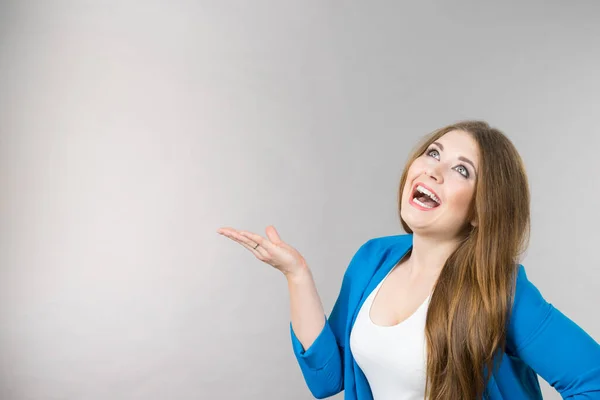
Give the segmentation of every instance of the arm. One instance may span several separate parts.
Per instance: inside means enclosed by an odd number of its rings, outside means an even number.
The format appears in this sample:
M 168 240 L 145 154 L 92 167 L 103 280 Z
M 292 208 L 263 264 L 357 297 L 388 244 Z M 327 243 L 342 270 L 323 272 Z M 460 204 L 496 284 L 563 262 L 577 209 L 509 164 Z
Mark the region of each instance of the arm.
M 540 292 L 527 278 L 524 268 L 520 266 L 513 310 L 508 332 L 509 342 L 515 353 L 520 358 L 553 387 L 566 399 L 588 400 L 600 399 L 600 345 L 580 327 L 543 298 Z
M 364 247 L 364 244 L 354 256 L 344 276 L 340 292 L 328 319 L 324 314 L 323 309 L 316 306 L 318 295 L 312 278 L 293 282 L 290 283 L 290 298 L 292 310 L 292 320 L 290 324 L 290 330 L 293 350 L 300 367 L 306 383 L 313 396 L 320 399 L 335 395 L 344 389 L 344 336 L 348 312 L 347 308 L 351 282 L 351 267 L 357 263 L 357 256 Z M 315 329 L 318 325 L 320 329 L 315 336 Z
M 310 270 L 307 267 L 304 272 L 297 276 L 291 276 L 287 278 L 290 301 L 291 324 L 294 326 L 293 331 L 303 348 L 309 348 L 322 330 L 326 321 L 320 297 L 318 293 Z

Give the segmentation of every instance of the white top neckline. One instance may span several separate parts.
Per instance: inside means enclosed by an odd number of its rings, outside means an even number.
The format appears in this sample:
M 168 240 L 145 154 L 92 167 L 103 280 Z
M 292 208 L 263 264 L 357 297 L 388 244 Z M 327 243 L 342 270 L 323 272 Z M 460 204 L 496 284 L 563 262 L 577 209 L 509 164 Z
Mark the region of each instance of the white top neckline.
M 425 392 L 426 374 L 426 361 L 427 355 L 425 329 L 428 304 L 431 294 L 426 299 L 417 310 L 404 320 L 397 324 L 389 326 L 381 326 L 374 323 L 370 317 L 370 310 L 374 299 L 387 275 L 367 297 L 359 312 L 350 334 L 350 348 L 355 360 L 367 379 L 375 400 L 422 400 Z
M 394 267 L 382 280 L 368 297 L 371 297 L 371 299 L 367 299 L 368 303 L 368 310 L 366 310 L 367 318 L 366 318 L 370 324 L 372 326 L 379 329 L 393 329 L 397 328 L 402 327 L 402 325 L 410 324 L 411 320 L 420 313 L 422 308 L 426 306 L 428 307 L 431 296 L 431 293 L 426 297 L 424 301 L 420 304 L 414 312 L 406 318 L 398 323 L 393 325 L 380 325 L 374 322 L 371 317 L 371 310 L 375 299 L 383 283 L 391 273 L 396 267 Z

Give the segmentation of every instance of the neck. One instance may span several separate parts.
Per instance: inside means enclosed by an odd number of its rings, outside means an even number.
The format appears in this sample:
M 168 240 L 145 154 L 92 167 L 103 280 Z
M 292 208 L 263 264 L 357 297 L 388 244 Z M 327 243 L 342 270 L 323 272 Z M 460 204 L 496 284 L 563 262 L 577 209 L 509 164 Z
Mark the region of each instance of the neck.
M 448 258 L 459 245 L 459 240 L 453 238 L 449 239 L 445 239 L 438 237 L 426 236 L 417 234 L 413 234 L 413 244 L 411 254 L 407 261 L 407 267 L 411 275 L 416 276 L 438 276 Z

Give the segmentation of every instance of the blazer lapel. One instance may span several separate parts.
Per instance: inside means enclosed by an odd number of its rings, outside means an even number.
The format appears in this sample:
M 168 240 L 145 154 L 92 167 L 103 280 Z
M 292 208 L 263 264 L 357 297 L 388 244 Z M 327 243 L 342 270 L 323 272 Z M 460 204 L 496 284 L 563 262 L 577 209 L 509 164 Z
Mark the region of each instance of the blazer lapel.
M 378 259 L 368 260 L 371 262 L 378 263 L 362 293 L 358 293 L 353 304 L 349 304 L 349 310 L 352 310 L 352 317 L 347 330 L 349 340 L 349 335 L 361 307 L 369 295 L 392 269 L 404 256 L 412 246 L 412 235 L 398 235 L 398 241 L 384 251 L 383 255 Z

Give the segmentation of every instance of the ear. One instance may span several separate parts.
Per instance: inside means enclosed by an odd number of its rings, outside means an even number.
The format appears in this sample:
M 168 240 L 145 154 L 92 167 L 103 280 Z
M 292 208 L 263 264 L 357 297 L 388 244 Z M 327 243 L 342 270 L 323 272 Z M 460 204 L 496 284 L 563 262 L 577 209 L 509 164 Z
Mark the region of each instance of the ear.
M 477 227 L 478 225 L 478 221 L 477 223 L 476 219 L 473 219 L 470 223 L 473 227 Z

